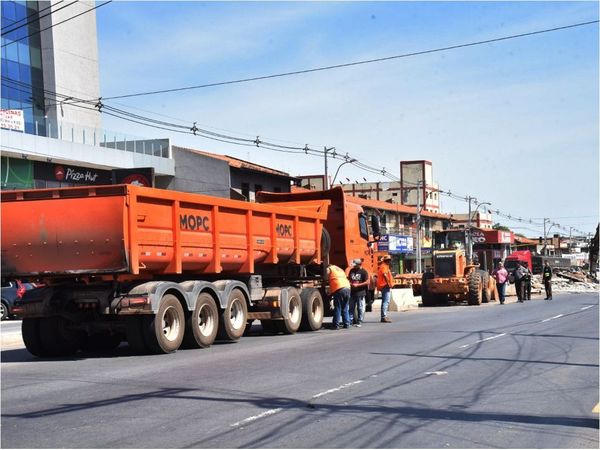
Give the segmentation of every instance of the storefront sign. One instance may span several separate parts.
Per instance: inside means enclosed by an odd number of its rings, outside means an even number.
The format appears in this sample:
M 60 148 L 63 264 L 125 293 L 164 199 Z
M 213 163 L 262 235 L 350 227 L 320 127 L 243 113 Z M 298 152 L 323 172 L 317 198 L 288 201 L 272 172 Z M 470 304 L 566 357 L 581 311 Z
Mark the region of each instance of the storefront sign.
M 391 253 L 407 253 L 413 251 L 414 246 L 413 243 L 413 236 L 397 235 L 392 234 L 388 235 L 383 235 L 378 243 L 378 251 L 388 251 Z
M 492 230 L 487 231 L 477 230 L 473 229 L 472 234 L 473 244 L 507 244 L 514 243 L 514 236 L 512 232 Z
M 112 169 L 112 180 L 113 184 L 130 184 L 148 187 L 154 187 L 154 168 L 150 167 L 150 168 L 119 169 Z
M 110 171 L 97 169 L 73 166 L 40 162 L 36 161 L 34 164 L 34 178 L 38 180 L 52 181 L 77 184 L 86 185 L 106 185 L 111 184 L 112 179 Z
M 0 109 L 0 128 L 14 130 L 24 132 L 25 128 L 25 124 L 23 112 L 22 110 L 18 110 Z

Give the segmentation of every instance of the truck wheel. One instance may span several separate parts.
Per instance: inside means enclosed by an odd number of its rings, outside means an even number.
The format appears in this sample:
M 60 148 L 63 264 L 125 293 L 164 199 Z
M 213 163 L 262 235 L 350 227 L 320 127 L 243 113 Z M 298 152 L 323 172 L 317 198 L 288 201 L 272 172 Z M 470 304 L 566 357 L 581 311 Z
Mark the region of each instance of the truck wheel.
M 219 322 L 218 311 L 215 301 L 211 295 L 207 293 L 201 293 L 197 299 L 193 313 L 187 318 L 185 335 L 184 340 L 184 344 L 186 348 L 205 348 L 211 346 L 216 337 Z
M 321 329 L 324 315 L 324 307 L 322 297 L 319 291 L 314 288 L 306 288 L 301 291 L 300 296 L 302 303 L 302 319 L 300 327 L 300 330 L 305 331 L 315 331 Z
M 482 303 L 487 303 L 491 300 L 492 296 L 492 293 L 490 287 L 490 276 L 488 272 L 484 270 L 481 271 L 482 283 Z
M 7 304 L 6 304 L 4 300 L 3 299 L 0 303 L 0 320 L 4 321 L 4 320 L 8 319 L 8 313 L 9 309 Z
M 275 325 L 279 331 L 285 334 L 294 334 L 299 328 L 302 320 L 303 312 L 302 301 L 299 293 L 296 288 L 287 288 L 287 301 L 286 305 L 281 304 L 281 308 L 283 319 L 282 321 L 276 321 Z
M 155 316 L 150 319 L 145 329 L 145 336 L 146 344 L 151 351 L 155 353 L 171 353 L 176 351 L 182 343 L 185 331 L 185 317 L 182 306 L 177 297 L 171 294 L 165 294 L 161 300 L 159 309 Z
M 92 352 L 105 352 L 110 351 L 115 349 L 119 346 L 122 341 L 121 335 L 112 334 L 105 332 L 103 333 L 96 333 L 85 337 L 81 345 L 81 349 L 85 351 Z
M 42 357 L 48 356 L 42 344 L 42 341 L 40 335 L 39 325 L 40 319 L 34 318 L 22 319 L 22 337 L 26 348 L 33 356 Z
M 40 320 L 40 337 L 47 356 L 55 357 L 72 356 L 78 349 L 81 342 L 81 338 L 80 334 L 69 330 L 67 320 L 59 316 L 44 318 Z
M 149 350 L 144 339 L 144 329 L 148 326 L 149 318 L 145 316 L 134 316 L 132 317 L 126 317 L 126 323 L 127 339 L 129 346 L 133 353 L 140 354 L 145 354 L 149 352 Z
M 474 271 L 469 274 L 467 278 L 468 286 L 468 295 L 467 299 L 469 305 L 480 305 L 482 301 L 482 279 L 481 275 L 478 271 Z
M 229 296 L 226 308 L 221 312 L 217 336 L 219 340 L 224 340 L 237 341 L 243 335 L 247 319 L 247 306 L 245 297 L 243 293 L 240 289 L 233 289 Z
M 421 284 L 421 293 L 422 305 L 426 307 L 435 306 L 437 303 L 437 299 L 435 295 L 429 291 L 427 284 L 429 280 L 434 278 L 434 274 L 430 272 L 423 273 Z

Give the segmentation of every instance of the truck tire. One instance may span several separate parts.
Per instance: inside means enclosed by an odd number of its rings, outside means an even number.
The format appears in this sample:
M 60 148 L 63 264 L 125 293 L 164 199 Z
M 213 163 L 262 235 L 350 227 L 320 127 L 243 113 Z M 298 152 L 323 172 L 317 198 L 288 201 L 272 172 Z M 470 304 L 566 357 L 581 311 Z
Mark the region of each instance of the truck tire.
M 425 272 L 422 277 L 421 288 L 421 292 L 422 306 L 427 307 L 436 306 L 437 302 L 437 299 L 435 295 L 429 291 L 427 284 L 429 280 L 434 278 L 434 274 L 430 272 Z
M 216 337 L 219 324 L 219 313 L 214 299 L 209 293 L 200 293 L 197 300 L 193 311 L 186 321 L 186 327 L 184 339 L 184 346 L 187 348 L 206 348 L 213 344 Z
M 467 277 L 468 286 L 468 290 L 467 299 L 469 305 L 480 305 L 482 301 L 482 279 L 481 274 L 477 271 L 472 271 Z
M 491 300 L 492 296 L 492 293 L 490 287 L 490 276 L 488 272 L 484 270 L 481 270 L 480 273 L 481 273 L 482 281 L 482 303 L 487 303 Z
M 115 349 L 119 346 L 122 341 L 122 336 L 115 334 L 111 334 L 107 332 L 102 333 L 96 333 L 85 337 L 81 345 L 81 349 L 84 351 L 93 352 L 107 352 Z
M 132 352 L 136 354 L 146 354 L 150 351 L 144 339 L 144 330 L 148 324 L 148 317 L 144 316 L 134 316 L 132 317 L 127 317 L 126 319 L 127 341 Z
M 51 317 L 40 319 L 39 328 L 41 341 L 47 356 L 54 357 L 61 357 L 70 356 L 76 353 L 81 343 L 81 334 L 68 330 L 68 324 L 67 320 L 59 316 Z
M 246 299 L 242 291 L 236 288 L 232 290 L 229 296 L 226 308 L 221 312 L 217 336 L 218 340 L 223 340 L 238 341 L 244 332 L 248 316 Z
M 274 322 L 277 330 L 285 334 L 294 334 L 299 328 L 301 324 L 303 313 L 303 307 L 300 295 L 297 289 L 292 287 L 286 288 L 287 292 L 287 303 L 281 305 L 283 320 L 277 321 Z
M 46 352 L 42 344 L 39 329 L 39 325 L 40 319 L 34 318 L 27 318 L 22 320 L 22 336 L 26 349 L 33 355 L 39 357 L 43 357 L 47 356 Z
M 300 327 L 300 330 L 305 331 L 315 331 L 321 329 L 324 316 L 324 306 L 322 297 L 318 289 L 312 288 L 301 289 L 300 296 L 302 303 L 302 319 Z
M 147 347 L 154 353 L 171 353 L 176 351 L 182 343 L 185 331 L 185 317 L 183 308 L 177 297 L 171 294 L 165 294 L 161 300 L 159 308 L 157 313 L 147 321 L 144 331 L 145 339 Z

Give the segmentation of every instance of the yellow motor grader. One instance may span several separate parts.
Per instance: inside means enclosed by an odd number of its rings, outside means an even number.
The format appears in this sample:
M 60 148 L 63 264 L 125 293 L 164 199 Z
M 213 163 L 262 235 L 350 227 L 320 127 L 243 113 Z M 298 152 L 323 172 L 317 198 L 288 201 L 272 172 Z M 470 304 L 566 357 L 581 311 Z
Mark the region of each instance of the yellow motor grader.
M 497 299 L 497 294 L 494 280 L 487 271 L 479 269 L 479 264 L 467 260 L 466 250 L 468 244 L 466 230 L 446 230 L 433 232 L 433 270 L 423 273 L 421 287 L 422 306 L 433 306 L 453 300 L 458 301 L 467 301 L 469 305 L 479 305 Z

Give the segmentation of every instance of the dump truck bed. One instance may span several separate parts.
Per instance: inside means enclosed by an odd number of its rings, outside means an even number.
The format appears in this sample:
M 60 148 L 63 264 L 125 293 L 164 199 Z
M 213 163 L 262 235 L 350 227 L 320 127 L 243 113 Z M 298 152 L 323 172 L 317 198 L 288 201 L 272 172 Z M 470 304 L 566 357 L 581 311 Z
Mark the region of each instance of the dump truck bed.
M 258 204 L 201 195 L 128 185 L 13 191 L 2 192 L 2 276 L 7 277 L 26 277 L 46 275 L 99 274 L 124 273 L 139 275 L 198 273 L 254 273 L 259 265 L 288 264 L 307 264 L 320 262 L 322 222 L 327 218 L 328 200 L 317 200 L 295 204 Z

